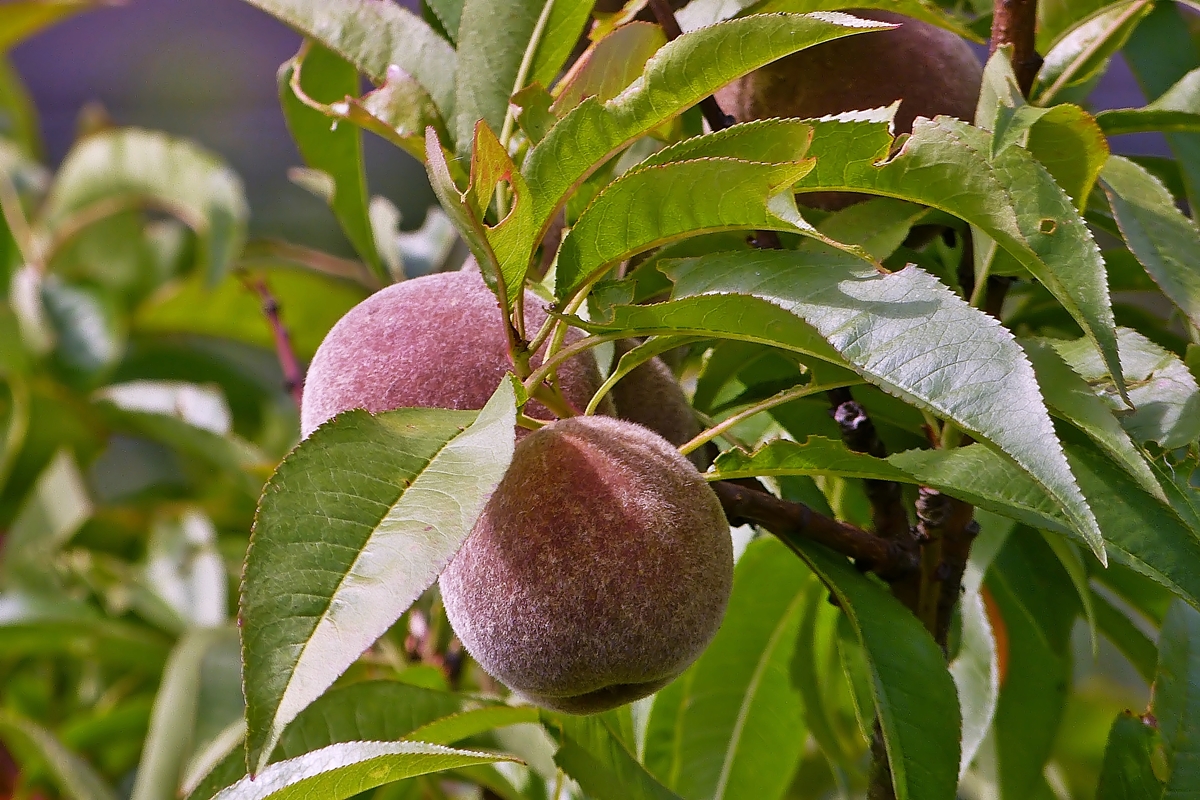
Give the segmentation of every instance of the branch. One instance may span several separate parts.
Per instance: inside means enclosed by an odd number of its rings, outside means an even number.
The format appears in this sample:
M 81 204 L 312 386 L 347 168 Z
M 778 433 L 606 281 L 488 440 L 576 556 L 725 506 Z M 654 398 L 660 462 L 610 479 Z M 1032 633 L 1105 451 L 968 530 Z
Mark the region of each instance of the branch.
M 885 459 L 888 453 L 865 409 L 854 400 L 849 388 L 837 388 L 827 393 L 833 407 L 830 413 L 839 428 L 843 441 L 850 450 Z M 872 509 L 873 525 L 877 534 L 885 538 L 900 541 L 912 541 L 912 535 L 900 485 L 896 482 L 877 480 L 864 480 L 865 490 Z
M 280 317 L 278 302 L 263 279 L 243 277 L 243 284 L 258 295 L 262 304 L 262 310 L 272 331 L 277 355 L 284 377 L 284 386 L 299 408 L 302 402 L 303 380 L 303 371 L 293 350 L 289 334 Z
M 989 54 L 993 54 L 1000 46 L 1011 45 L 1013 67 L 1016 78 L 1023 95 L 1028 96 L 1036 75 L 1042 64 L 1042 59 L 1035 49 L 1035 35 L 1037 16 L 1037 0 L 995 0 L 993 7 L 993 16 Z
M 899 541 L 890 541 L 842 522 L 824 516 L 802 504 L 779 499 L 763 491 L 730 481 L 719 481 L 712 484 L 731 525 L 753 523 L 769 531 L 795 551 L 800 540 L 816 542 L 852 558 L 886 578 L 895 578 L 918 571 L 917 553 Z

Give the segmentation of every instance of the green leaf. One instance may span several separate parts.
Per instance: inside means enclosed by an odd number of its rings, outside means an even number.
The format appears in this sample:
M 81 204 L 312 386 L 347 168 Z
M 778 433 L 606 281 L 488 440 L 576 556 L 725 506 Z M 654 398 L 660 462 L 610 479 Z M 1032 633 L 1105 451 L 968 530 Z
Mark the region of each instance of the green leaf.
M 543 86 L 550 86 L 569 59 L 577 42 L 591 20 L 592 2 L 559 2 L 555 0 L 549 12 L 542 35 L 537 43 L 524 85 L 539 84 Z
M 555 100 L 550 110 L 560 118 L 588 97 L 595 97 L 598 102 L 607 102 L 629 86 L 641 75 L 647 62 L 668 40 L 662 30 L 657 24 L 635 21 L 618 28 L 589 47 L 554 89 Z
M 924 21 L 956 33 L 972 41 L 980 41 L 978 34 L 972 32 L 971 28 L 946 12 L 942 7 L 919 0 L 856 0 L 853 8 L 886 10 Z M 820 11 L 840 11 L 847 7 L 844 0 L 767 0 L 758 3 L 745 0 L 718 0 L 715 4 L 724 11 L 732 6 L 754 7 L 755 13 L 806 13 Z M 714 3 L 701 1 L 694 10 L 687 7 L 680 12 L 681 25 L 685 19 L 690 25 L 695 18 L 691 16 L 707 5 L 711 8 Z M 720 14 L 717 18 L 725 18 L 726 14 Z M 685 30 L 691 29 L 685 24 Z
M 359 87 L 358 71 L 353 65 L 324 47 L 310 43 L 294 58 L 281 67 L 278 80 L 281 103 L 289 129 L 306 164 L 312 169 L 321 171 L 332 179 L 334 188 L 329 203 L 343 231 L 357 252 L 382 282 L 387 283 L 388 275 L 376 247 L 368 213 L 368 193 L 363 160 L 361 134 L 356 128 L 332 123 L 326 115 L 306 104 L 294 89 L 299 89 L 304 98 L 326 105 L 357 96 Z
M 1034 798 L 1036 786 L 1044 785 L 1043 771 L 1061 721 L 1071 675 L 1070 632 L 1079 607 L 1069 580 L 1043 540 L 1034 530 L 1019 527 L 1013 532 L 988 571 L 986 585 L 998 609 L 1007 634 L 1008 648 L 1007 668 L 993 723 L 1001 798 Z
M 183 770 L 191 748 L 200 697 L 201 666 L 208 649 L 227 632 L 219 629 L 198 629 L 182 636 L 168 660 L 155 701 L 142 755 L 139 762 L 130 800 L 155 800 L 176 796 L 183 776 Z
M 143 574 L 146 583 L 176 614 L 183 624 L 200 627 L 217 627 L 227 622 L 227 583 L 225 566 L 218 548 L 217 531 L 212 521 L 198 509 L 188 509 L 173 517 L 156 519 L 151 528 Z
M 807 122 L 794 119 L 767 119 L 733 125 L 720 131 L 693 137 L 662 148 L 636 164 L 632 169 L 641 170 L 651 166 L 660 166 L 675 162 L 694 161 L 701 159 L 724 158 L 770 164 L 802 161 L 811 143 L 814 128 Z
M 990 731 L 999 697 L 1000 681 L 997 644 L 982 596 L 977 590 L 968 594 L 960 601 L 961 631 L 958 653 L 948 667 L 954 681 L 962 711 L 963 729 L 959 771 L 960 775 L 966 771 Z
M 639 763 L 636 757 L 612 728 L 609 715 L 582 716 L 560 715 L 542 712 L 543 722 L 560 743 L 553 760 L 565 773 L 576 780 L 587 794 L 597 800 L 682 800 L 679 796 L 665 787 Z
M 749 294 L 771 302 L 814 326 L 859 374 L 884 390 L 943 418 L 1000 449 L 1037 480 L 1059 504 L 1102 561 L 1104 548 L 1098 526 L 1054 441 L 1054 432 L 1031 366 L 1010 333 L 995 320 L 971 307 L 931 276 L 912 266 L 887 276 L 835 250 L 822 253 L 776 251 L 714 256 L 683 262 L 674 271 L 676 296 Z
M 444 119 L 453 119 L 456 54 L 452 47 L 421 19 L 399 4 L 374 0 L 246 0 L 251 4 L 274 16 L 348 61 L 378 85 L 384 83 L 389 65 L 396 65 L 427 90 Z
M 1131 385 L 1128 396 L 1135 410 L 1119 417 L 1123 426 L 1135 442 L 1155 441 L 1167 449 L 1186 446 L 1200 438 L 1200 387 L 1185 365 L 1177 356 L 1154 343 L 1137 331 L 1124 328 L 1117 330 L 1124 371 Z M 1085 340 L 1054 340 L 1054 346 L 1071 368 L 1091 384 L 1094 390 L 1116 410 L 1121 410 L 1111 383 L 1106 377 L 1094 347 Z
M 122 667 L 131 672 L 158 674 L 167 655 L 169 643 L 145 627 L 103 617 L 89 606 L 67 598 L 61 593 L 0 592 L 0 648 L 8 655 L 66 654 L 77 658 L 81 653 L 99 663 Z
M 725 158 L 706 158 L 631 170 L 602 190 L 565 237 L 560 248 L 556 276 L 556 294 L 560 301 L 566 301 L 605 267 L 643 251 L 688 236 L 742 228 L 800 231 L 789 187 L 813 167 L 811 160 L 774 164 L 757 163 Z
M 375 787 L 412 777 L 468 766 L 516 760 L 502 755 L 453 749 L 431 744 L 403 742 L 347 742 L 329 746 L 267 767 L 255 777 L 247 777 L 214 796 L 212 800 L 307 800 L 312 797 L 327 800 L 343 800 Z
M 261 308 L 261 299 L 242 279 L 262 280 L 278 303 L 280 317 L 287 328 L 297 356 L 306 361 L 311 359 L 324 336 L 345 313 L 368 296 L 367 290 L 359 284 L 307 270 L 279 265 L 248 268 L 241 276 L 229 276 L 213 287 L 209 287 L 202 276 L 192 276 L 169 285 L 138 307 L 132 322 L 134 332 L 154 336 L 177 334 L 197 334 L 209 337 L 230 339 L 268 349 L 274 348 L 274 334 Z
M 116 795 L 99 774 L 82 758 L 69 750 L 49 731 L 32 721 L 22 718 L 7 710 L 0 709 L 0 739 L 23 746 L 33 753 L 43 762 L 66 797 L 72 800 L 116 800 Z
M 1101 594 L 1093 590 L 1091 599 L 1100 631 L 1130 662 L 1148 685 L 1153 683 L 1158 655 L 1157 646 L 1124 612 L 1118 609 Z
M 661 48 L 647 64 L 641 78 L 619 95 L 604 103 L 589 98 L 569 113 L 530 151 L 522 170 L 534 196 L 534 223 L 541 232 L 569 194 L 608 158 L 628 144 L 680 114 L 727 83 L 770 62 L 804 48 L 848 35 L 887 27 L 881 24 L 864 22 L 848 16 L 827 14 L 820 17 L 795 15 L 752 16 L 707 27 L 682 36 Z
M 670 787 L 684 797 L 725 798 L 753 798 L 763 800 L 782 797 L 800 760 L 807 734 L 800 692 L 789 676 L 800 624 L 812 576 L 778 539 L 767 538 L 752 542 L 737 563 L 732 594 L 720 631 L 699 660 L 656 697 L 647 728 L 645 764 Z
M 449 745 L 498 728 L 524 723 L 535 723 L 539 721 L 539 710 L 532 706 L 510 706 L 498 705 L 468 710 L 430 722 L 416 729 L 405 737 L 410 740 Z
M 1149 800 L 1162 797 L 1163 783 L 1154 773 L 1152 763 L 1156 749 L 1160 746 L 1160 738 L 1153 723 L 1126 710 L 1117 716 L 1110 729 L 1104 754 L 1096 796 L 1096 800 Z
M 333 688 L 319 698 L 288 725 L 272 756 L 272 761 L 282 761 L 335 743 L 359 741 L 398 741 L 441 719 L 454 720 L 462 710 L 465 700 L 462 696 L 390 680 L 361 682 Z M 220 790 L 233 784 L 247 772 L 244 753 L 231 749 L 190 791 L 190 800 L 206 800 Z M 451 744 L 444 740 L 432 744 Z M 238 738 L 232 746 L 242 743 Z
M 1160 635 L 1158 672 L 1154 684 L 1153 709 L 1156 718 L 1168 769 L 1164 798 L 1184 798 L 1195 794 L 1200 788 L 1200 740 L 1196 730 L 1200 722 L 1200 694 L 1196 691 L 1200 676 L 1200 611 L 1181 602 L 1175 602 L 1167 613 Z
M 262 768 L 288 722 L 313 701 L 433 583 L 470 532 L 488 496 L 504 474 L 513 453 L 515 406 L 512 384 L 506 380 L 480 413 L 427 409 L 404 409 L 375 416 L 352 410 L 319 429 L 286 458 L 264 491 L 244 572 L 241 611 L 248 727 L 247 750 L 249 764 Z
M 835 594 L 862 645 L 870 673 L 872 694 L 883 735 L 897 800 L 917 800 L 954 797 L 958 780 L 961 719 L 955 685 L 949 674 L 941 650 L 916 617 L 891 596 L 887 589 L 856 571 L 849 562 L 814 544 L 805 544 L 797 552 Z
M 40 158 L 42 151 L 39 122 L 36 109 L 17 72 L 3 52 L 0 52 L 0 138 L 5 138 L 15 142 L 25 154 L 32 158 Z
M 6 51 L 18 43 L 45 28 L 80 12 L 99 5 L 95 0 L 57 0 L 51 3 L 44 0 L 16 0 L 4 4 L 4 14 L 0 24 L 0 52 Z
M 1188 73 L 1158 98 L 1141 108 L 1107 110 L 1097 114 L 1096 121 L 1108 136 L 1150 131 L 1175 132 L 1200 132 L 1200 67 Z
M 52 274 L 41 285 L 41 297 L 46 317 L 54 332 L 56 360 L 75 383 L 94 383 L 114 366 L 123 353 L 124 344 L 119 315 L 111 296 L 97 287 L 65 283 Z
M 781 439 L 773 440 L 751 453 L 737 448 L 726 450 L 717 457 L 711 470 L 705 477 L 709 480 L 730 480 L 760 476 L 806 475 L 832 475 L 865 479 L 907 482 L 913 482 L 913 478 L 907 473 L 882 459 L 849 450 L 843 442 L 811 435 L 804 443 Z
M 53 557 L 93 513 L 93 505 L 74 457 L 65 449 L 55 455 L 38 477 L 32 489 L 26 497 L 4 538 L 0 562 L 0 575 L 8 585 L 23 583 L 33 578 L 32 573 L 45 573 Z
M 1163 502 L 1166 498 L 1145 458 L 1132 441 L 1106 403 L 1094 393 L 1086 381 L 1065 363 L 1049 340 L 1031 338 L 1018 340 L 1035 368 L 1043 396 L 1053 415 L 1069 422 L 1085 433 L 1112 458 L 1126 469 L 1142 489 Z
M 1174 199 L 1164 185 L 1144 168 L 1124 158 L 1113 157 L 1102 172 L 1102 182 L 1116 221 L 1129 248 L 1163 292 L 1188 318 L 1193 326 L 1200 327 L 1200 229 L 1195 222 L 1179 211 Z M 1195 83 L 1200 87 L 1200 69 Z
M 469 156 L 476 126 L 481 120 L 496 132 L 504 127 L 510 96 L 523 87 L 524 81 L 519 81 L 522 66 L 528 49 L 538 47 L 533 37 L 547 0 L 466 0 L 463 5 L 457 36 L 456 107 L 455 137 L 458 156 Z
M 176 215 L 196 232 L 199 242 L 199 260 L 211 284 L 222 278 L 234 259 L 240 255 L 246 234 L 248 211 L 241 181 L 220 158 L 192 143 L 156 132 L 127 128 L 101 132 L 82 139 L 68 154 L 60 168 L 45 205 L 42 221 L 51 236 L 60 235 L 82 216 L 105 208 L 101 205 L 123 202 L 144 203 Z
M 1153 8 L 1151 0 L 1129 0 L 1110 5 L 1066 31 L 1048 51 L 1036 77 L 1030 97 L 1035 104 L 1045 106 L 1065 89 L 1082 85 L 1104 70 L 1109 58 L 1122 48 L 1137 26 Z
M 1123 386 L 1105 270 L 1100 251 L 1070 198 L 1024 148 L 1010 146 L 992 157 L 989 133 L 941 116 L 931 121 L 919 120 L 896 156 L 887 157 L 893 143 L 886 121 L 814 121 L 815 137 L 808 154 L 817 158 L 817 167 L 797 184 L 798 191 L 855 191 L 899 198 L 927 205 L 958 217 L 982 230 L 1047 288 L 1098 345 L 1117 384 Z
M 1100 523 L 1107 544 L 1118 560 L 1200 607 L 1200 541 L 1170 508 L 1144 492 L 1125 471 L 1080 437 L 1063 436 L 1064 446 L 1071 466 Z

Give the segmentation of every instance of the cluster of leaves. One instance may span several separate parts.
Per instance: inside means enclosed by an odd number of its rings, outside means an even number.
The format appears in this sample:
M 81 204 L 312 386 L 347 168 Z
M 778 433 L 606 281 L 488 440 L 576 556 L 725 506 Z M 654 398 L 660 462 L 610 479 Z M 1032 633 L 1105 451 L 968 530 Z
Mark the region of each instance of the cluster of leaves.
M 0 67 L 0 106 L 10 124 L 0 145 L 0 329 L 0 739 L 17 757 L 21 787 L 87 798 L 439 797 L 477 787 L 499 798 L 810 798 L 861 793 L 871 778 L 870 741 L 877 721 L 896 797 L 1154 797 L 1196 790 L 1190 766 L 1200 717 L 1190 709 L 1200 639 L 1200 228 L 1181 209 L 1200 201 L 1200 59 L 1178 8 L 1141 1 L 1043 4 L 1038 47 L 1047 57 L 1027 101 L 1002 51 L 989 62 L 975 124 L 939 117 L 894 138 L 888 108 L 820 120 L 772 120 L 705 134 L 696 104 L 733 79 L 801 48 L 883 27 L 820 11 L 882 5 L 968 34 L 986 29 L 991 8 L 827 0 L 693 1 L 679 15 L 685 34 L 671 43 L 656 25 L 622 25 L 636 9 L 603 17 L 583 58 L 565 70 L 590 17 L 590 4 L 536 0 L 426 0 L 423 17 L 381 0 L 250 0 L 306 35 L 304 49 L 280 69 L 280 100 L 307 167 L 305 183 L 324 194 L 363 266 L 289 248 L 244 244 L 246 209 L 236 177 L 198 147 L 141 130 L 89 131 L 53 177 L 37 165 L 32 114 L 9 70 Z M 368 194 L 360 130 L 380 135 L 425 162 L 441 205 L 507 311 L 526 285 L 590 335 L 575 349 L 646 337 L 612 369 L 610 383 L 654 354 L 676 352 L 698 413 L 718 426 L 724 450 L 708 479 L 761 478 L 781 496 L 869 528 L 868 480 L 933 488 L 973 505 L 980 525 L 947 653 L 884 585 L 823 548 L 753 535 L 740 556 L 727 621 L 700 661 L 652 699 L 592 718 L 561 716 L 501 700 L 500 688 L 456 651 L 431 585 L 469 531 L 479 506 L 507 467 L 518 403 L 544 376 L 520 367 L 481 413 L 415 410 L 341 415 L 287 455 L 262 494 L 241 592 L 241 650 L 227 611 L 262 481 L 296 438 L 295 412 L 270 351 L 279 338 L 258 309 L 265 289 L 279 302 L 303 360 L 338 316 L 376 286 L 402 277 L 407 258 L 389 204 Z M 1094 116 L 1078 104 L 1122 50 L 1154 102 Z M 829 416 L 826 391 L 848 388 L 868 412 L 891 456 L 851 452 Z M 1076 667 L 1078 622 L 1103 656 L 1133 669 L 1132 690 Z M 1109 135 L 1166 130 L 1175 159 L 1111 156 Z M 835 214 L 797 209 L 795 193 L 851 191 L 874 197 Z M 43 2 L 0 20 L 0 47 L 54 19 Z M 996 279 L 1013 279 L 999 320 L 981 310 Z M 515 334 L 561 346 L 560 328 L 525 332 L 517 315 Z M 753 249 L 751 231 L 777 231 L 782 250 Z

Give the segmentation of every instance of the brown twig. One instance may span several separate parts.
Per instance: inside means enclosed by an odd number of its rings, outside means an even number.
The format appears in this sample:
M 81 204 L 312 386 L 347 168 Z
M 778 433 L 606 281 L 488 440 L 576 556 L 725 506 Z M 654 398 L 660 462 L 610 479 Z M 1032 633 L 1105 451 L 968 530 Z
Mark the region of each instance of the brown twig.
M 765 492 L 729 481 L 719 481 L 712 484 L 731 524 L 756 524 L 767 530 L 794 549 L 799 541 L 812 541 L 822 544 L 867 566 L 885 578 L 895 578 L 915 571 L 918 566 L 916 553 L 897 541 L 890 541 L 845 523 L 824 516 L 802 504 L 777 498 Z
M 277 355 L 284 377 L 284 386 L 295 402 L 298 408 L 301 404 L 303 389 L 303 371 L 292 347 L 290 336 L 280 317 L 279 303 L 271 292 L 264 279 L 258 278 L 243 277 L 243 284 L 258 295 L 262 305 L 262 310 L 273 335 Z
M 1036 75 L 1042 64 L 1042 59 L 1036 51 L 1035 34 L 1037 15 L 1037 0 L 994 0 L 989 54 L 994 54 L 1000 46 L 1012 45 L 1012 63 L 1017 82 L 1024 96 L 1028 97 Z

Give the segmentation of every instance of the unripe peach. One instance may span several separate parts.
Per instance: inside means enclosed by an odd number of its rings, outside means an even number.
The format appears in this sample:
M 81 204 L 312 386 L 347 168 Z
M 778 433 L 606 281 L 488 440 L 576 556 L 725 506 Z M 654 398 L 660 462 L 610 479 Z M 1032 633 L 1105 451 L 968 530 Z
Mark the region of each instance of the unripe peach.
M 732 583 L 732 549 L 728 525 L 719 501 L 692 464 L 665 440 L 641 426 L 607 417 L 575 417 L 554 422 L 520 441 L 510 466 L 463 547 L 439 580 L 449 621 L 466 648 L 487 672 L 530 700 L 548 708 L 574 713 L 596 713 L 647 695 L 674 679 L 702 652 L 720 625 Z
M 497 300 L 477 273 L 452 272 L 428 275 L 389 286 L 355 306 L 331 329 L 313 357 L 306 379 L 301 413 L 302 433 L 306 437 L 319 425 L 344 410 L 360 407 L 375 413 L 402 407 L 482 408 L 512 366 Z M 584 409 L 601 382 L 594 358 L 589 351 L 566 362 L 558 370 L 559 384 L 568 403 L 580 410 Z M 540 301 L 529 292 L 525 298 L 526 324 L 534 330 L 547 318 Z M 524 410 L 531 416 L 547 420 L 555 418 L 543 405 L 531 401 Z M 577 340 L 582 334 L 572 330 L 567 341 Z M 611 412 L 611 404 L 600 410 Z

